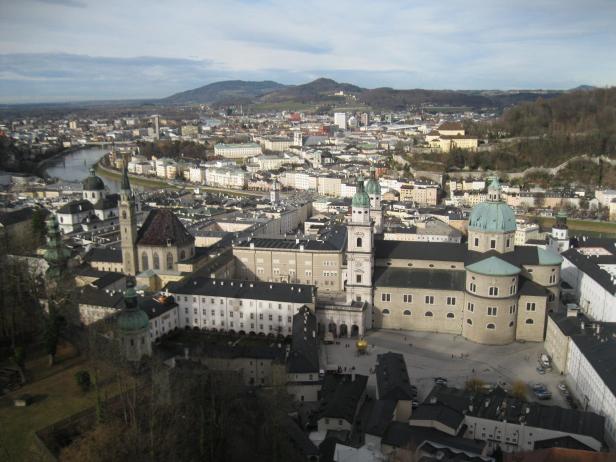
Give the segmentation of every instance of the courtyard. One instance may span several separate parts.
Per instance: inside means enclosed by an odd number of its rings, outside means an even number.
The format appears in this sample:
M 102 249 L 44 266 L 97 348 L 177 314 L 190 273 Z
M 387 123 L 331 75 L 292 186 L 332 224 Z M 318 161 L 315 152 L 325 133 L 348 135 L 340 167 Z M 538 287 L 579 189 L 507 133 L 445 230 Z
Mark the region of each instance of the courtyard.
M 346 372 L 353 372 L 369 376 L 368 393 L 374 397 L 376 388 L 376 377 L 374 371 L 378 354 L 390 351 L 404 354 L 411 383 L 417 387 L 419 401 L 423 400 L 434 386 L 434 377 L 443 377 L 448 379 L 448 385 L 463 388 L 469 379 L 478 379 L 486 383 L 495 384 L 505 383 L 510 386 L 517 381 L 528 383 L 544 383 L 552 393 L 552 399 L 541 402 L 544 404 L 568 407 L 564 398 L 559 392 L 557 386 L 564 379 L 558 372 L 552 372 L 541 375 L 536 371 L 537 361 L 543 351 L 543 343 L 514 343 L 502 346 L 483 345 L 471 342 L 458 335 L 390 330 L 375 330 L 368 333 L 365 338 L 369 345 L 366 355 L 358 355 L 355 345 L 355 339 L 338 339 L 339 344 L 323 345 L 322 362 L 326 364 L 325 369 L 346 368 Z M 536 400 L 530 389 L 527 389 L 527 399 L 531 401 Z

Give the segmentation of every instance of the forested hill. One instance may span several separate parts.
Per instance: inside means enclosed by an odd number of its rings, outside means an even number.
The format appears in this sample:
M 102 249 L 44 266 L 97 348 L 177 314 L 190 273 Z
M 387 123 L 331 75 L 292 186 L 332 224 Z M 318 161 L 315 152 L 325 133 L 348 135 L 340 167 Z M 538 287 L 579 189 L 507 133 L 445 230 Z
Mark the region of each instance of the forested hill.
M 587 134 L 616 135 L 616 87 L 606 89 L 599 89 L 580 91 L 573 91 L 548 100 L 541 99 L 531 102 L 522 103 L 507 110 L 502 117 L 502 128 L 512 136 L 562 135 Z

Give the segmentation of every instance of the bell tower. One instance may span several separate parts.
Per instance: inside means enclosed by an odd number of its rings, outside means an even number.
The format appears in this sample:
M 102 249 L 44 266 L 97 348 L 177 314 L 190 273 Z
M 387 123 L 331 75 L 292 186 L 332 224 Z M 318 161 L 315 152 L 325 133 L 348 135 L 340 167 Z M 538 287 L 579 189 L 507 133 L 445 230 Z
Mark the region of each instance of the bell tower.
M 139 272 L 137 263 L 136 238 L 137 234 L 136 215 L 135 198 L 131 189 L 126 165 L 125 164 L 121 183 L 119 209 L 120 219 L 121 248 L 122 252 L 123 272 L 128 275 L 133 276 Z
M 347 302 L 360 301 L 367 302 L 371 308 L 373 300 L 372 283 L 374 260 L 373 250 L 374 246 L 374 223 L 371 218 L 371 207 L 370 198 L 364 190 L 364 181 L 360 178 L 357 183 L 357 191 L 353 197 L 351 216 L 347 224 L 348 237 L 347 242 Z

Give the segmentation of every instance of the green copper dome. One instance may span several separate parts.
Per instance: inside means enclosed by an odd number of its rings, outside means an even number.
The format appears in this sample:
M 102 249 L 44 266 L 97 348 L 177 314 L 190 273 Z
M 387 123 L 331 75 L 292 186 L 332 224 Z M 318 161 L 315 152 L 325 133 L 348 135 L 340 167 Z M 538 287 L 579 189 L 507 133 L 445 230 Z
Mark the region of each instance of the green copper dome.
M 120 314 L 117 321 L 118 328 L 123 332 L 129 332 L 140 331 L 149 327 L 149 319 L 146 313 L 140 309 L 137 294 L 134 287 L 134 282 L 130 278 L 127 284 L 127 288 L 124 294 L 125 307 Z
M 364 183 L 362 178 L 358 178 L 357 189 L 355 194 L 352 199 L 352 208 L 370 208 L 370 199 L 368 195 L 364 190 Z
M 85 179 L 82 184 L 85 191 L 101 191 L 105 189 L 104 183 L 102 179 L 96 175 L 95 171 L 92 167 L 90 170 L 90 176 Z
M 515 215 L 510 206 L 500 200 L 500 184 L 495 177 L 488 188 L 488 201 L 479 204 L 474 207 L 469 218 L 468 229 L 474 231 L 497 233 L 504 233 L 515 232 L 516 228 L 516 222 Z
M 466 266 L 466 269 L 474 273 L 490 276 L 511 276 L 519 274 L 521 269 L 495 256 L 492 256 L 488 258 Z
M 369 195 L 373 195 L 380 196 L 381 194 L 381 190 L 380 185 L 378 181 L 375 176 L 375 170 L 371 168 L 371 175 L 368 181 L 366 182 L 365 187 L 365 192 Z

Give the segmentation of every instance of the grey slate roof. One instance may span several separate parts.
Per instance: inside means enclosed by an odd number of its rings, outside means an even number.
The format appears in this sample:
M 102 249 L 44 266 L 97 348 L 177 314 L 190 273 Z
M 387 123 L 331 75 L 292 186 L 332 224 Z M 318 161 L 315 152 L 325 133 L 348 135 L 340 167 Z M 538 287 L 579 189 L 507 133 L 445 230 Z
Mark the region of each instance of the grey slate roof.
M 90 201 L 83 199 L 80 200 L 72 201 L 59 208 L 57 211 L 58 214 L 77 214 L 86 211 L 90 211 L 94 209 L 94 207 Z
M 367 413 L 368 417 L 364 424 L 364 431 L 368 434 L 382 437 L 385 433 L 390 423 L 392 422 L 395 409 L 397 402 L 393 400 L 386 400 L 381 399 L 374 401 L 367 402 Z
M 467 243 L 435 243 L 425 242 L 397 241 L 377 240 L 375 243 L 375 259 L 406 259 L 429 260 L 442 261 L 463 262 L 467 254 Z
M 437 385 L 431 391 L 425 402 L 430 403 L 438 403 L 450 407 L 458 412 L 489 420 L 499 420 L 519 424 L 521 420 L 528 426 L 559 431 L 564 433 L 584 435 L 592 437 L 598 441 L 603 442 L 605 418 L 595 413 L 544 405 L 533 402 L 525 402 L 508 396 L 502 389 L 498 388 L 488 394 L 474 394 L 464 390 Z
M 463 291 L 465 287 L 465 272 L 461 270 L 444 270 L 422 269 L 407 268 L 385 267 L 375 267 L 374 282 L 375 287 L 423 288 L 429 288 L 439 290 L 452 290 Z
M 313 286 L 308 285 L 252 281 L 234 280 L 212 279 L 206 277 L 196 276 L 177 282 L 170 282 L 165 288 L 171 293 L 180 295 L 214 296 L 236 298 L 255 299 L 296 303 L 311 303 L 313 298 Z
M 26 207 L 21 209 L 5 212 L 0 212 L 0 224 L 6 227 L 14 224 L 32 220 L 33 213 L 36 209 L 32 207 Z M 41 211 L 45 218 L 49 213 L 45 208 L 38 209 Z
M 122 258 L 121 249 L 103 248 L 93 248 L 88 251 L 84 257 L 84 261 L 90 262 L 122 263 Z
M 519 282 L 519 295 L 536 296 L 543 296 L 547 297 L 550 292 L 544 287 L 538 284 L 531 280 L 524 277 L 520 277 Z
M 289 373 L 319 373 L 319 340 L 317 334 L 317 323 L 316 316 L 311 312 L 309 308 L 304 306 L 293 316 L 292 333 L 292 341 L 291 350 L 287 362 L 287 369 Z
M 314 251 L 340 251 L 344 249 L 346 242 L 346 227 L 342 226 L 336 226 L 322 233 L 318 239 L 299 239 L 298 243 L 296 239 L 256 238 L 234 245 L 239 248 L 246 248 L 252 245 L 256 248 L 278 249 L 285 250 L 299 250 L 303 244 L 305 250 Z
M 411 387 L 408 373 L 405 361 L 403 355 L 399 353 L 388 352 L 377 356 L 376 374 L 378 393 L 379 399 L 391 400 L 395 401 L 404 400 L 411 400 L 416 397 L 416 390 Z
M 445 446 L 477 454 L 481 454 L 486 445 L 485 442 L 456 437 L 451 436 L 432 428 L 412 427 L 406 423 L 402 422 L 392 422 L 387 429 L 385 434 L 382 439 L 382 444 L 386 444 L 395 447 L 409 447 L 414 449 L 426 441 L 429 441 L 441 444 Z
M 445 426 L 450 428 L 456 433 L 464 421 L 464 415 L 451 407 L 437 403 L 434 404 L 424 403 L 414 410 L 411 416 L 410 425 L 412 426 L 414 420 L 430 420 L 439 422 Z
M 343 419 L 350 423 L 353 423 L 355 415 L 367 385 L 368 377 L 363 375 L 355 374 L 353 379 L 353 375 L 332 374 L 326 374 L 321 391 L 321 397 L 319 413 L 319 418 L 336 418 Z
M 591 278 L 596 282 L 604 289 L 612 295 L 616 295 L 616 282 L 612 282 L 611 275 L 599 267 L 599 264 L 616 264 L 616 255 L 593 257 L 588 257 L 582 254 L 577 249 L 573 248 L 563 253 L 562 256 L 568 260 L 580 270 Z M 609 251 L 616 253 L 616 248 L 609 248 L 608 246 Z M 604 244 L 599 247 L 606 248 Z M 616 240 L 611 241 L 616 243 Z

